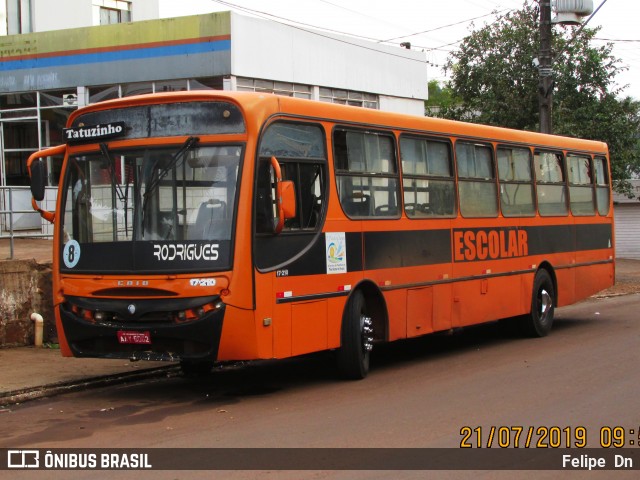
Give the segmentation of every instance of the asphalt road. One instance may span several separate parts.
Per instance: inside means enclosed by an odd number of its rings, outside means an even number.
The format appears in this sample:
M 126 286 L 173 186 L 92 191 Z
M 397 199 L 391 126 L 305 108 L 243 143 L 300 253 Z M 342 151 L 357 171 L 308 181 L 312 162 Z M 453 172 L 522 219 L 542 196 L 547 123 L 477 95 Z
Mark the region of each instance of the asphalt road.
M 371 373 L 365 381 L 347 382 L 335 379 L 329 354 L 277 362 L 262 362 L 216 372 L 199 380 L 176 377 L 69 394 L 12 407 L 11 412 L 0 414 L 0 448 L 53 448 L 316 447 L 432 447 L 458 448 L 463 438 L 460 431 L 466 427 L 476 433 L 467 439 L 474 447 L 479 426 L 485 448 L 491 428 L 520 426 L 563 430 L 560 447 L 576 442 L 585 431 L 587 447 L 600 447 L 601 427 L 623 426 L 634 448 L 640 450 L 639 380 L 640 295 L 593 299 L 557 311 L 553 332 L 544 339 L 522 339 L 498 323 L 472 328 L 451 336 L 434 336 L 375 348 Z M 425 478 L 427 472 L 270 472 L 168 472 L 154 472 L 153 478 L 307 478 Z M 61 471 L 11 475 L 11 478 L 87 478 L 86 473 Z M 480 472 L 473 473 L 474 478 L 531 478 L 531 472 Z M 537 471 L 533 478 L 579 477 L 587 472 Z M 590 478 L 637 478 L 637 472 L 590 472 Z M 114 472 L 91 472 L 91 478 L 114 478 Z M 459 472 L 436 472 L 439 478 L 459 478 Z M 141 478 L 141 473 L 118 473 L 116 478 Z

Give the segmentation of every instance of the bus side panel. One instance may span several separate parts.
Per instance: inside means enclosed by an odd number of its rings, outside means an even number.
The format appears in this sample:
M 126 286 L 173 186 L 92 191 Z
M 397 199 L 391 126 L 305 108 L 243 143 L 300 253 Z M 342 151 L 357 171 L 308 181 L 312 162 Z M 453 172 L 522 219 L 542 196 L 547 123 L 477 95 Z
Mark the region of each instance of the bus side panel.
M 492 321 L 524 314 L 529 311 L 530 293 L 525 294 L 523 286 L 525 282 L 524 275 L 489 276 L 473 280 L 469 280 L 456 283 L 453 288 L 453 318 L 452 325 L 456 327 L 465 326 Z
M 298 355 L 327 349 L 328 344 L 327 323 L 327 313 L 328 309 L 326 300 L 315 301 L 293 304 L 291 309 L 292 319 L 291 335 L 292 341 L 292 355 Z
M 522 300 L 523 305 L 522 308 L 522 312 L 517 315 L 524 315 L 529 313 L 531 309 L 532 299 L 533 286 L 535 274 L 533 271 L 532 273 L 520 275 L 520 293 Z
M 580 279 L 576 284 L 576 298 L 586 298 L 613 285 L 614 275 L 614 263 L 607 263 L 605 264 L 593 265 L 576 268 L 576 277 Z
M 226 309 L 219 349 L 218 354 L 218 360 L 243 360 L 263 358 L 271 358 L 271 345 L 266 346 L 263 341 L 261 345 L 258 339 L 261 329 L 264 329 L 261 320 L 258 326 L 258 319 L 253 311 L 240 309 L 228 305 Z
M 599 217 L 591 217 L 583 220 L 581 224 L 576 224 L 576 241 L 577 245 L 575 259 L 576 270 L 575 301 L 583 299 L 613 285 L 614 281 L 614 267 L 613 262 L 614 250 L 613 227 L 608 223 L 603 223 Z
M 490 290 L 489 295 L 496 303 L 493 309 L 497 318 L 501 319 L 521 315 L 527 313 L 530 308 L 530 294 L 523 295 L 522 285 L 524 282 L 523 274 L 515 276 L 506 276 L 489 279 Z
M 418 288 L 407 290 L 407 322 L 406 333 L 407 337 L 412 337 L 434 332 L 433 319 L 433 287 Z
M 555 270 L 557 282 L 557 298 L 558 296 L 557 305 L 558 307 L 571 304 L 575 302 L 575 268 L 559 268 Z
M 450 330 L 452 324 L 451 320 L 452 312 L 452 284 L 442 284 L 433 286 L 433 327 L 434 331 Z
M 327 347 L 330 349 L 339 348 L 341 344 L 341 337 L 342 319 L 347 297 L 338 297 L 329 299 L 327 307 L 328 308 L 327 319 Z
M 283 358 L 329 349 L 329 337 L 328 322 L 329 302 L 325 300 L 277 304 L 274 309 L 271 326 L 273 330 L 273 358 Z M 339 333 L 336 346 L 339 346 Z
M 391 341 L 407 338 L 407 331 L 408 327 L 407 316 L 407 290 L 403 289 L 398 289 L 385 292 L 384 297 L 387 307 L 389 323 L 388 328 L 388 340 Z M 423 310 L 426 306 L 422 306 Z
M 274 309 L 271 328 L 273 329 L 273 356 L 276 358 L 289 358 L 292 354 L 292 305 L 288 303 L 286 304 L 276 304 Z

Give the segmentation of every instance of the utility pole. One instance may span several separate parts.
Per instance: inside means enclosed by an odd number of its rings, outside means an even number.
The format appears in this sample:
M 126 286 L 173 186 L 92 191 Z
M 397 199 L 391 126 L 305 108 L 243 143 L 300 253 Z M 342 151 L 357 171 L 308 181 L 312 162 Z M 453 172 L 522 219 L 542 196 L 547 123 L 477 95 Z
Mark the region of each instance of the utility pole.
M 539 60 L 539 93 L 538 91 L 539 105 L 540 133 L 552 133 L 552 107 L 554 83 L 552 66 L 553 62 L 551 50 L 552 31 L 551 12 L 551 0 L 540 0 L 540 48 L 538 60 Z

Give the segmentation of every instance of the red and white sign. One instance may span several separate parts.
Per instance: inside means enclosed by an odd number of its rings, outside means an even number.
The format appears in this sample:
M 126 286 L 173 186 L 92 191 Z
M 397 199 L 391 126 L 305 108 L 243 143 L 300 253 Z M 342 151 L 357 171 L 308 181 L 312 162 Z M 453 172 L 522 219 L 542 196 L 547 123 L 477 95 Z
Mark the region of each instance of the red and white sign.
M 117 333 L 119 344 L 151 344 L 150 333 L 149 331 L 140 332 L 136 331 L 118 331 Z

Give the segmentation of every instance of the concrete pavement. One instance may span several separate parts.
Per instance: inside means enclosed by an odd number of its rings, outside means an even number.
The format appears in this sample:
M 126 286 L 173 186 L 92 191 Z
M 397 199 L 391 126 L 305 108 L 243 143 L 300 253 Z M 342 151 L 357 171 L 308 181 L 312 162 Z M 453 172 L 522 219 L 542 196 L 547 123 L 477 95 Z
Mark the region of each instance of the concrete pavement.
M 75 391 L 90 387 L 113 385 L 153 377 L 175 375 L 180 371 L 178 363 L 137 361 L 85 358 L 74 358 L 62 357 L 58 348 L 15 347 L 0 349 L 0 413 L 3 406 L 61 393 Z
M 52 261 L 53 249 L 53 243 L 51 239 L 33 238 L 14 238 L 12 247 L 10 238 L 0 238 L 0 261 L 9 260 L 28 260 L 33 259 L 40 263 L 49 263 Z

